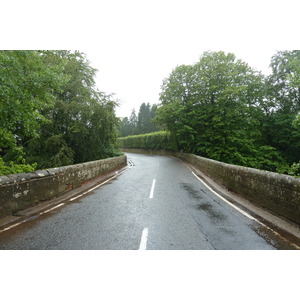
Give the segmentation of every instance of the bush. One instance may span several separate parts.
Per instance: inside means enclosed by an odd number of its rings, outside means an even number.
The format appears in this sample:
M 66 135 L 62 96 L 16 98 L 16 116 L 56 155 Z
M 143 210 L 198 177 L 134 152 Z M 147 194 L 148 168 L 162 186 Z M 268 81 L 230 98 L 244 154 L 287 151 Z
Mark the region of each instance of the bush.
M 120 148 L 137 148 L 153 150 L 162 150 L 177 151 L 177 147 L 172 137 L 169 132 L 161 131 L 159 132 L 151 133 L 147 134 L 124 137 L 118 139 L 119 143 Z
M 24 158 L 21 164 L 17 164 L 11 161 L 9 163 L 5 163 L 1 157 L 0 158 L 0 176 L 5 175 L 20 173 L 23 173 L 32 172 L 35 170 L 36 166 L 36 164 L 31 164 L 33 165 L 26 164 Z
M 300 177 L 300 162 L 296 163 L 294 163 L 290 168 L 288 174 L 296 177 Z

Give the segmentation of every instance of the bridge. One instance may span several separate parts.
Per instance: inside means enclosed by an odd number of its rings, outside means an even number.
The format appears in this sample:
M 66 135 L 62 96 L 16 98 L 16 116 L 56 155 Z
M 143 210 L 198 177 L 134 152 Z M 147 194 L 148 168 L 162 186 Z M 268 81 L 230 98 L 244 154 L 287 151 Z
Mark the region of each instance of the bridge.
M 300 249 L 300 232 L 297 220 L 297 210 L 282 209 L 286 216 L 279 215 L 280 209 L 279 204 L 266 207 L 268 201 L 281 203 L 282 207 L 288 207 L 282 195 L 279 202 L 274 197 L 280 196 L 279 188 L 285 189 L 286 193 L 296 194 L 299 180 L 292 177 L 233 166 L 191 156 L 184 157 L 179 153 L 180 159 L 175 157 L 132 153 L 126 153 L 127 156 L 67 167 L 39 171 L 34 174 L 21 174 L 1 177 L 1 192 L 0 249 L 51 249 L 156 250 L 269 249 Z M 276 191 L 274 196 L 269 186 L 270 182 Z M 238 184 L 224 180 L 229 176 Z M 237 190 L 234 185 L 243 186 L 243 189 Z M 256 194 L 252 195 L 254 182 Z M 253 198 L 258 199 L 257 203 L 253 202 Z M 249 180 L 248 184 L 242 172 Z M 38 203 L 34 205 L 29 201 Z

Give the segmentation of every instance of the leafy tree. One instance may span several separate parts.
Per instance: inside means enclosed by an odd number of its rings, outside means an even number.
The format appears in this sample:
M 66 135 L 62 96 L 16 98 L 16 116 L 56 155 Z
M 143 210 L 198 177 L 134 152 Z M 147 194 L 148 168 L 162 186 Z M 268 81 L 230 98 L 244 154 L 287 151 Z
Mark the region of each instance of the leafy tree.
M 272 74 L 266 79 L 267 100 L 269 104 L 269 109 L 266 115 L 265 121 L 263 123 L 263 133 L 266 138 L 266 142 L 280 151 L 290 163 L 296 162 L 300 160 L 300 131 L 294 126 L 297 122 L 300 110 L 300 50 L 295 50 L 293 51 L 279 51 L 271 59 Z
M 137 125 L 138 129 L 138 134 L 145 134 L 147 130 L 148 124 L 149 126 L 150 114 L 150 104 L 148 103 L 149 104 L 142 103 L 139 110 L 138 117 Z
M 234 54 L 221 52 L 205 52 L 201 57 L 199 62 L 191 66 L 182 65 L 175 68 L 168 78 L 164 80 L 160 97 L 161 102 L 158 119 L 175 137 L 179 148 L 185 151 L 190 152 L 214 159 L 230 163 L 254 167 L 272 169 L 277 168 L 269 157 L 279 156 L 275 149 L 262 143 L 259 118 L 263 115 L 264 95 L 264 79 L 262 75 L 249 67 L 246 63 L 236 59 Z
M 129 121 L 127 117 L 120 119 L 120 136 L 126 136 L 131 135 L 130 126 L 130 125 Z
M 0 51 L 0 170 L 0 174 L 7 174 L 7 172 L 26 171 L 32 170 L 37 166 L 41 168 L 59 166 L 99 159 L 119 154 L 115 147 L 117 135 L 118 120 L 115 115 L 116 102 L 112 100 L 112 95 L 106 95 L 96 89 L 94 78 L 97 69 L 92 68 L 84 54 L 76 51 Z
M 161 130 L 161 129 L 157 123 L 156 120 L 157 111 L 158 107 L 156 104 L 153 104 L 151 107 L 149 117 L 150 120 L 149 120 L 147 133 L 158 132 Z
M 275 109 L 287 109 L 293 112 L 299 113 L 300 108 L 300 50 L 294 50 L 292 51 L 279 51 L 272 57 L 270 65 L 272 69 L 272 74 L 269 76 L 268 81 L 269 91 L 268 96 L 274 103 Z
M 119 125 L 119 135 L 122 137 L 133 135 L 137 134 L 137 124 L 138 120 L 136 114 L 135 109 L 133 109 L 129 118 L 127 117 L 121 119 Z
M 135 110 L 136 109 L 133 109 L 130 116 L 129 120 L 130 128 L 129 126 L 130 131 L 130 135 L 136 134 L 137 132 L 137 125 L 138 121 L 137 116 Z
M 59 166 L 73 163 L 77 163 L 104 158 L 116 154 L 115 147 L 118 120 L 115 115 L 115 109 L 116 103 L 110 99 L 112 96 L 99 92 L 95 87 L 95 83 L 94 78 L 96 70 L 90 66 L 84 54 L 77 51 L 73 52 L 67 51 L 57 51 L 49 53 L 52 62 L 63 60 L 65 65 L 63 72 L 69 79 L 66 83 L 56 95 L 56 100 L 53 106 L 44 110 L 43 115 L 50 121 L 42 127 L 40 136 L 28 142 L 28 155 L 30 155 L 30 161 L 37 161 L 41 168 L 49 167 L 54 165 Z
M 158 130 L 153 122 L 153 120 L 155 116 L 155 110 L 156 112 L 155 106 L 153 107 L 151 107 L 149 103 L 142 103 L 139 110 L 137 124 L 137 133 L 139 134 L 143 134 L 153 132 Z
M 132 111 L 129 120 L 127 117 L 121 120 L 120 125 L 120 135 L 123 137 L 131 135 L 142 134 L 154 132 L 156 132 L 160 130 L 159 128 L 154 122 L 156 115 L 157 105 L 152 105 L 152 106 L 148 103 L 142 103 L 139 109 L 138 115 L 136 115 L 136 113 L 134 109 Z
M 47 121 L 41 112 L 45 109 L 52 106 L 55 98 L 54 93 L 60 90 L 66 79 L 62 73 L 63 65 L 59 63 L 55 64 L 49 65 L 45 57 L 45 51 L 0 51 L 0 155 L 5 163 L 10 166 L 20 164 L 20 168 L 28 169 L 24 157 L 24 144 L 29 138 L 38 136 L 41 124 Z

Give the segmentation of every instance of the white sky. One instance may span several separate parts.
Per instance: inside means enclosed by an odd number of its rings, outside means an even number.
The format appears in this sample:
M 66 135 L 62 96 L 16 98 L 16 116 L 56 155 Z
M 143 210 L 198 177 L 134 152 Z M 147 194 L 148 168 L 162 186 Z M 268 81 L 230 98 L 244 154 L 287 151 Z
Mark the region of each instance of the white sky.
M 160 0 L 144 1 L 140 0 L 78 1 L 55 0 L 47 2 L 28 0 L 30 1 L 10 1 L 2 5 L 0 22 L 1 28 L 0 49 L 62 49 L 79 50 L 85 52 L 93 67 L 98 68 L 97 87 L 107 93 L 115 93 L 115 99 L 120 99 L 120 106 L 117 110 L 117 115 L 122 117 L 129 116 L 132 109 L 138 109 L 142 102 L 158 103 L 161 83 L 178 64 L 192 64 L 198 61 L 201 54 L 207 50 L 232 52 L 251 66 L 267 74 L 271 56 L 278 50 L 296 49 L 299 38 L 299 18 L 297 2 L 292 0 L 278 1 L 255 0 L 233 1 L 216 0 L 202 1 L 185 0 L 181 1 Z

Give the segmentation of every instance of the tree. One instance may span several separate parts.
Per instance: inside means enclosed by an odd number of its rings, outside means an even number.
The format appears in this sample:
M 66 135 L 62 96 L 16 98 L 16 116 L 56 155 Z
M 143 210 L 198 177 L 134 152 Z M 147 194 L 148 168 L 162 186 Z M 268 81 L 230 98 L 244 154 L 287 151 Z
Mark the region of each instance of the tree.
M 149 128 L 151 123 L 150 116 L 151 111 L 149 103 L 142 103 L 139 110 L 137 124 L 137 128 L 138 134 L 144 134 L 149 132 Z
M 138 120 L 136 114 L 135 109 L 133 109 L 130 116 L 129 120 L 130 126 L 130 135 L 138 134 L 137 133 L 137 126 Z
M 199 62 L 191 66 L 182 65 L 175 68 L 168 78 L 164 80 L 160 96 L 161 104 L 158 110 L 158 119 L 172 134 L 176 138 L 178 146 L 182 150 L 229 163 L 275 169 L 271 158 L 278 155 L 274 148 L 261 143 L 261 136 L 259 118 L 263 113 L 262 107 L 264 96 L 264 79 L 262 75 L 252 69 L 244 62 L 236 59 L 235 55 L 231 53 L 227 54 L 221 51 L 219 52 L 205 52 L 201 57 Z
M 127 117 L 121 120 L 120 125 L 120 135 L 123 137 L 131 135 L 135 135 L 149 133 L 159 131 L 160 129 L 155 122 L 157 107 L 155 104 L 151 106 L 149 103 L 142 103 L 139 109 L 138 116 L 133 108 L 129 120 Z
M 129 120 L 128 117 L 127 117 L 120 119 L 120 135 L 121 137 L 125 137 L 131 135 L 130 126 Z
M 274 103 L 276 109 L 287 109 L 293 112 L 299 113 L 300 109 L 300 50 L 295 50 L 291 51 L 279 51 L 272 57 L 270 65 L 272 69 L 272 73 L 268 79 L 269 94 L 268 95 Z
M 0 155 L 3 161 L 11 165 L 16 163 L 23 165 L 25 169 L 29 169 L 24 160 L 24 145 L 29 138 L 38 136 L 41 124 L 45 123 L 48 120 L 43 116 L 42 111 L 47 108 L 53 105 L 55 97 L 54 95 L 67 80 L 62 72 L 63 66 L 61 63 L 49 65 L 44 51 L 0 51 Z
M 267 95 L 266 95 L 269 105 L 269 109 L 266 114 L 266 117 L 263 128 L 263 133 L 268 143 L 280 151 L 290 163 L 296 162 L 300 160 L 300 132 L 294 125 L 300 111 L 300 50 L 295 50 L 291 51 L 279 51 L 271 59 L 272 74 L 266 80 Z
M 53 166 L 57 166 L 75 163 L 79 163 L 113 156 L 116 152 L 115 147 L 117 132 L 118 120 L 115 115 L 115 109 L 116 103 L 111 99 L 113 95 L 106 95 L 96 89 L 94 78 L 96 70 L 91 67 L 85 55 L 77 51 L 73 52 L 69 51 L 57 51 L 48 53 L 50 62 L 63 61 L 64 65 L 63 73 L 69 79 L 55 95 L 56 99 L 53 106 L 48 108 L 43 111 L 44 117 L 50 121 L 42 127 L 40 136 L 30 140 L 27 146 L 30 161 L 37 161 L 39 167 L 43 168 Z M 52 145 L 50 151 L 48 145 Z

